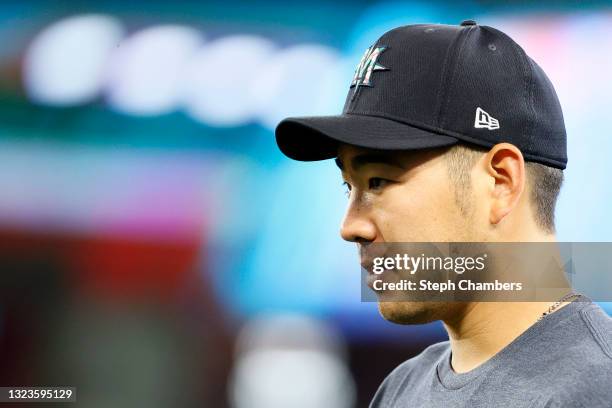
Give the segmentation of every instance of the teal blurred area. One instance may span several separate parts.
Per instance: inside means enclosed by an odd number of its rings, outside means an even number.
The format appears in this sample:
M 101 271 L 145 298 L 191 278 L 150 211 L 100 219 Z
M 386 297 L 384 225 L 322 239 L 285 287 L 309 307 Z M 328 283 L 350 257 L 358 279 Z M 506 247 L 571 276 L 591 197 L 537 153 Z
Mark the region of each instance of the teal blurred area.
M 147 1 L 11 2 L 0 5 L 0 140 L 0 260 L 3 270 L 0 310 L 0 384 L 77 384 L 81 406 L 272 407 L 303 394 L 320 395 L 337 407 L 365 406 L 385 374 L 405 359 L 446 336 L 439 324 L 414 327 L 397 327 L 380 319 L 375 305 L 360 302 L 360 273 L 355 249 L 340 239 L 338 231 L 346 199 L 334 163 L 294 163 L 282 156 L 275 145 L 273 128 L 285 116 L 339 113 L 359 55 L 384 31 L 398 25 L 422 22 L 454 24 L 469 18 L 500 28 L 515 38 L 549 75 L 559 94 L 568 131 L 569 164 L 556 218 L 560 241 L 611 241 L 612 219 L 609 213 L 612 139 L 607 119 L 612 84 L 607 78 L 612 66 L 612 2 L 536 2 L 466 1 L 406 2 L 357 0 L 296 2 L 200 1 Z M 287 388 L 286 396 L 265 393 L 250 373 L 273 366 L 269 382 L 302 375 L 306 391 Z M 335 375 L 323 384 L 306 375 L 323 369 Z M 280 361 L 304 364 L 304 372 L 282 371 Z M 277 328 L 288 323 L 299 336 Z M 270 344 L 283 344 L 270 355 Z

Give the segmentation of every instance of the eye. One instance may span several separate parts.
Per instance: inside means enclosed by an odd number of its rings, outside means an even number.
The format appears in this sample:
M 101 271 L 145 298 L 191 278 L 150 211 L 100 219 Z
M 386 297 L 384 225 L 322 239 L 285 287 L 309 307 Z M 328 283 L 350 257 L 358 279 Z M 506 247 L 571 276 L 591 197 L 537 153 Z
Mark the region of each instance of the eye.
M 345 181 L 341 184 L 345 187 L 345 194 L 347 197 L 350 196 L 351 187 L 349 183 Z
M 370 189 L 379 189 L 385 186 L 385 185 L 388 181 L 388 180 L 381 178 L 377 177 L 373 177 L 368 180 L 368 185 Z

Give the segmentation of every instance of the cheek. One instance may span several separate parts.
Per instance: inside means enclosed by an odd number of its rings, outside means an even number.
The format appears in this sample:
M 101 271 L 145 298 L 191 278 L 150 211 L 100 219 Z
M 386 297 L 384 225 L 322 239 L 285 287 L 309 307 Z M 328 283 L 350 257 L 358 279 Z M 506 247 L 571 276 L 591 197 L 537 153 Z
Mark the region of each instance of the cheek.
M 373 207 L 376 221 L 386 242 L 439 242 L 450 241 L 452 237 L 456 237 L 459 218 L 458 209 L 454 200 L 454 195 L 451 190 L 446 179 L 423 178 L 391 188 L 378 198 L 377 203 Z

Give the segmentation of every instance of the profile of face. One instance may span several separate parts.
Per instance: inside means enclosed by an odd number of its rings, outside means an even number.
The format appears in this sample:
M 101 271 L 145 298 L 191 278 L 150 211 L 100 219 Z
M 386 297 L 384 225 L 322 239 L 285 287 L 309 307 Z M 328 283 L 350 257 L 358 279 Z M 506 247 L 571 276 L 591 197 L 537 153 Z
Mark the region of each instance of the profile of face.
M 524 184 L 524 173 L 520 151 L 516 150 L 518 160 L 514 160 L 512 151 L 488 152 L 473 168 L 467 191 L 468 197 L 458 201 L 456 185 L 449 176 L 449 167 L 445 155 L 448 148 L 408 151 L 384 151 L 361 148 L 349 145 L 341 145 L 336 161 L 342 172 L 342 176 L 347 187 L 348 203 L 340 232 L 343 239 L 356 243 L 361 253 L 368 243 L 411 242 L 471 242 L 493 240 L 492 231 L 519 201 Z M 377 293 L 379 300 L 379 309 L 384 318 L 394 322 L 406 324 L 420 323 L 449 318 L 465 306 L 458 303 L 390 301 L 385 292 Z

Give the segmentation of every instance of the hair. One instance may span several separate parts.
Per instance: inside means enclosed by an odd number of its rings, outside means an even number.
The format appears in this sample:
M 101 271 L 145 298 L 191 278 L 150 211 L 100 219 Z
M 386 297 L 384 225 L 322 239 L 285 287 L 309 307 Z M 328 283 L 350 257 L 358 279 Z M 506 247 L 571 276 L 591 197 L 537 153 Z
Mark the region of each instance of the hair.
M 564 178 L 562 170 L 534 162 L 525 162 L 525 169 L 530 192 L 530 202 L 534 211 L 536 224 L 547 233 L 555 233 L 554 215 L 556 203 Z M 460 143 L 451 147 L 446 154 L 449 176 L 455 186 L 455 197 L 457 204 L 463 213 L 468 214 L 471 208 L 471 197 L 469 193 L 471 181 L 470 172 L 477 159 L 489 149 Z

